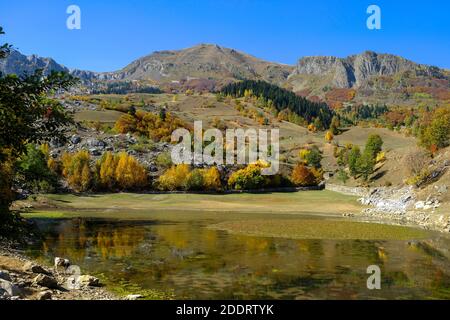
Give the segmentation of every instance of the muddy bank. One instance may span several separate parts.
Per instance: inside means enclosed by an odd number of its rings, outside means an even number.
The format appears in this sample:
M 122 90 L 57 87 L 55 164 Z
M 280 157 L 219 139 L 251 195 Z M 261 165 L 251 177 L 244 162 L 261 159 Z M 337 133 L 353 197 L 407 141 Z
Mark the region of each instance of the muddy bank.
M 441 199 L 443 199 L 449 190 L 446 185 L 435 186 L 432 192 L 428 193 L 424 199 L 424 194 L 419 194 L 418 191 L 411 186 L 399 187 L 379 187 L 373 188 L 351 187 L 329 184 L 327 184 L 326 189 L 345 194 L 359 195 L 361 197 L 357 200 L 362 204 L 370 207 L 363 209 L 359 217 L 365 217 L 376 220 L 414 225 L 427 229 L 450 233 L 450 212 L 443 210 L 439 210 L 442 204 Z
M 44 266 L 31 260 L 23 255 L 21 251 L 13 248 L 13 244 L 4 238 L 0 238 L 0 300 L 116 300 L 121 298 L 105 290 L 100 282 L 97 278 L 87 275 L 74 276 L 70 274 L 74 268 L 69 269 L 69 263 L 56 267 L 52 267 Z

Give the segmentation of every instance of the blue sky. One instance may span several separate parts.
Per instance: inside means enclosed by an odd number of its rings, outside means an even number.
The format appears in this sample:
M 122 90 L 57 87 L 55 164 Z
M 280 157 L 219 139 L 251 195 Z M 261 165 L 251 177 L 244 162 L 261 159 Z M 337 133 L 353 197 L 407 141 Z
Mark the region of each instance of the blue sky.
M 200 43 L 213 43 L 240 50 L 270 61 L 293 64 L 302 56 L 315 55 L 329 55 L 344 56 L 368 50 L 397 54 L 417 62 L 450 68 L 450 1 L 446 0 L 394 0 L 348 0 L 316 0 L 285 0 L 116 0 L 112 1 L 100 0 L 27 0 L 11 1 L 1 0 L 0 5 L 0 24 L 8 34 L 2 38 L 26 54 L 35 53 L 42 56 L 48 56 L 69 67 L 97 71 L 113 71 L 121 68 L 133 60 L 157 50 L 186 48 Z M 381 7 L 382 30 L 369 30 L 366 26 L 366 9 L 371 3 Z M 67 30 L 66 25 L 66 8 L 73 3 L 81 8 L 81 30 Z

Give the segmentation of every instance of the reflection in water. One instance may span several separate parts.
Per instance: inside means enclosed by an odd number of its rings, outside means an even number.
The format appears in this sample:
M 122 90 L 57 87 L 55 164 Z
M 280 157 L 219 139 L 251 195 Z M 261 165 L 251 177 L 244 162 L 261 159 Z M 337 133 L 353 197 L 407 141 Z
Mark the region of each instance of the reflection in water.
M 142 288 L 174 292 L 177 298 L 215 299 L 220 298 L 239 299 L 310 299 L 319 298 L 336 299 L 395 298 L 450 298 L 450 262 L 448 254 L 450 240 L 432 234 L 431 239 L 424 241 L 304 240 L 295 240 L 235 235 L 205 228 L 205 222 L 163 223 L 159 221 L 147 221 L 143 222 L 115 220 L 79 219 L 68 220 L 38 220 L 38 224 L 47 236 L 41 248 L 35 248 L 34 254 L 50 260 L 55 256 L 67 257 L 75 264 L 79 264 L 86 273 L 106 275 L 109 283 L 127 282 L 137 284 Z M 382 289 L 371 291 L 366 288 L 366 267 L 374 263 L 382 268 Z

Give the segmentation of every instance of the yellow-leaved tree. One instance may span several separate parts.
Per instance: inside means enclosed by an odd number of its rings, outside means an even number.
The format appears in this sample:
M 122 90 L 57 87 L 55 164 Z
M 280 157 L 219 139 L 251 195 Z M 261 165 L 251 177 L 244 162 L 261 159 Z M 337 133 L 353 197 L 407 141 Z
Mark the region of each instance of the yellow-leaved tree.
M 331 131 L 327 131 L 325 135 L 325 140 L 329 143 L 333 140 L 334 136 L 332 132 Z
M 158 185 L 159 189 L 172 191 L 177 190 L 184 190 L 189 177 L 191 171 L 189 165 L 185 164 L 178 164 L 180 165 L 173 166 L 167 170 L 164 174 L 159 177 L 158 181 Z
M 113 189 L 116 185 L 116 169 L 119 158 L 110 152 L 107 152 L 103 154 L 102 158 L 97 161 L 97 179 L 100 187 L 105 188 L 109 190 Z
M 90 162 L 90 157 L 88 151 L 82 150 L 78 152 L 73 154 L 68 153 L 64 153 L 61 158 L 62 164 L 62 173 L 66 180 L 68 184 L 74 191 L 79 192 L 83 192 L 89 190 L 92 184 L 93 176 L 89 166 Z
M 220 191 L 222 188 L 219 170 L 215 167 L 210 167 L 212 168 L 206 169 L 203 172 L 203 178 L 204 186 L 205 190 L 212 191 Z
M 117 184 L 120 188 L 129 190 L 130 189 L 138 189 L 142 188 L 146 186 L 148 181 L 146 169 L 132 156 L 122 151 L 117 157 L 118 157 L 117 165 L 115 171 L 115 176 Z

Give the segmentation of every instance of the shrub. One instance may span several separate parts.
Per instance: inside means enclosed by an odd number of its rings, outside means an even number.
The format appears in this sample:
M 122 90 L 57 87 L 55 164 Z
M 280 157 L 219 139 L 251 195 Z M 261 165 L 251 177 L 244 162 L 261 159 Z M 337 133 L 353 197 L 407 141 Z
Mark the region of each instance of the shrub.
M 47 166 L 54 175 L 56 176 L 61 174 L 61 165 L 60 161 L 57 160 L 53 158 L 49 158 L 47 161 Z
M 416 150 L 410 150 L 403 158 L 401 162 L 401 166 L 405 168 L 407 171 L 408 176 L 417 176 L 423 169 L 426 165 L 429 160 L 429 156 L 424 152 L 426 151 Z
M 310 152 L 310 150 L 306 149 L 301 149 L 299 152 L 299 158 L 306 163 L 306 158 L 307 156 Z

